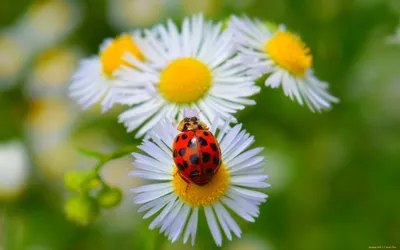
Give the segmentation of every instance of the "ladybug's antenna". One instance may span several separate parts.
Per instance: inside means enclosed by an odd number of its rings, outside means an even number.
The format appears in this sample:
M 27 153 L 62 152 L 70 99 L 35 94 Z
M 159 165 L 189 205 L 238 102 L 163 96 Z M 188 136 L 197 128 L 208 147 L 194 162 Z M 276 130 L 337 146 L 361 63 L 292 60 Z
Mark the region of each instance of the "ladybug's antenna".
M 202 111 L 201 109 L 195 116 L 197 117 Z

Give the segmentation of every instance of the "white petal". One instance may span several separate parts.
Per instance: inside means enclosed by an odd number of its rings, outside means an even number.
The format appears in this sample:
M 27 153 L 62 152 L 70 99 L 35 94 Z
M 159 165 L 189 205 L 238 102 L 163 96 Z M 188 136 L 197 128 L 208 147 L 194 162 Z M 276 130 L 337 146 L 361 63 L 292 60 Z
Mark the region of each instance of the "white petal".
M 171 175 L 162 174 L 158 174 L 151 172 L 147 171 L 135 170 L 129 173 L 130 176 L 134 176 L 139 177 L 144 179 L 155 180 L 172 180 L 172 175 L 170 174 Z
M 224 151 L 228 146 L 235 138 L 240 131 L 242 126 L 242 124 L 239 124 L 237 125 L 231 129 L 223 139 L 223 140 L 220 141 L 221 150 L 223 150 Z
M 164 232 L 172 223 L 177 216 L 183 205 L 184 204 L 180 201 L 178 202 L 177 202 L 172 210 L 165 218 L 163 222 L 161 227 L 160 232 Z
M 253 136 L 249 137 L 249 134 L 245 134 L 245 131 L 242 131 L 232 144 L 233 145 L 234 145 L 231 150 L 227 150 L 224 158 L 226 162 L 228 162 L 239 155 L 254 143 L 254 141 L 255 141 Z M 241 135 L 242 133 L 242 137 Z
M 134 202 L 137 204 L 142 204 L 158 198 L 163 196 L 173 191 L 172 188 L 169 188 L 165 189 L 152 191 L 148 191 L 140 194 L 136 196 Z
M 264 149 L 262 148 L 254 148 L 256 149 L 252 149 L 241 154 L 235 158 L 228 162 L 228 160 L 226 163 L 227 165 L 232 167 L 233 168 L 237 165 L 242 163 L 249 159 L 250 159 L 259 153 Z
M 184 237 L 184 243 L 186 243 L 189 237 L 190 234 L 192 239 L 191 243 L 193 247 L 193 244 L 194 246 L 196 235 L 197 230 L 198 214 L 198 208 L 196 207 L 194 208 L 193 209 L 192 214 L 187 225 Z
M 265 201 L 265 199 L 269 196 L 265 194 L 260 192 L 243 188 L 232 186 L 231 185 L 230 189 L 240 195 L 244 197 L 261 201 Z
M 232 236 L 229 228 L 226 221 L 225 220 L 220 211 L 214 204 L 213 207 L 219 222 L 225 234 L 230 241 L 232 240 Z
M 279 87 L 282 81 L 283 73 L 283 71 L 279 70 L 273 73 L 266 79 L 265 84 L 267 86 L 271 86 L 269 87 L 275 88 Z
M 228 190 L 228 192 L 226 192 L 226 196 L 230 198 L 231 198 L 233 203 L 238 204 L 235 206 L 237 206 L 244 210 L 249 215 L 252 217 L 258 217 L 259 213 L 259 206 L 263 201 L 250 199 L 239 195 L 231 190 Z
M 173 234 L 171 234 L 171 241 L 174 242 L 179 238 L 183 231 L 184 226 L 187 220 L 190 210 L 191 210 L 189 206 L 188 205 L 184 205 L 182 211 L 179 215 L 179 219 L 178 221 L 177 219 L 172 228 L 174 229 L 171 231 L 175 233 Z
M 234 184 L 245 182 L 258 182 L 263 181 L 268 179 L 268 175 L 244 175 L 240 176 L 234 176 L 230 178 L 230 182 Z
M 233 200 L 227 197 L 223 197 L 222 196 L 221 201 L 225 204 L 231 209 L 238 215 L 244 219 L 248 221 L 253 222 L 255 221 L 253 217 L 247 213 L 245 209 L 244 209 L 240 206 Z
M 138 209 L 138 212 L 141 212 L 146 211 L 154 207 L 161 202 L 161 203 L 165 201 L 170 201 L 175 197 L 176 197 L 174 193 L 172 193 L 165 196 L 155 200 L 149 202 L 145 204 Z
M 150 119 L 137 133 L 135 137 L 138 138 L 142 136 L 151 128 L 163 118 L 167 117 L 167 114 L 170 112 L 168 111 L 174 108 L 174 107 L 170 105 L 166 105 L 168 106 L 164 106 L 161 110 L 159 110 L 157 114 Z
M 176 198 L 175 198 L 167 204 L 167 205 L 157 217 L 153 220 L 149 226 L 150 229 L 154 229 L 156 227 L 161 223 L 171 210 L 174 204 L 180 201 L 175 202 Z
M 150 217 L 156 213 L 168 203 L 171 202 L 172 198 L 171 197 L 173 196 L 167 196 L 160 198 L 155 201 L 158 201 L 156 205 L 149 210 L 143 217 L 143 219 L 146 219 Z
M 144 185 L 136 188 L 131 190 L 133 191 L 131 192 L 137 193 L 153 191 L 158 190 L 169 188 L 173 187 L 171 182 L 163 182 L 165 183 L 160 183 Z
M 228 165 L 228 169 L 230 170 L 231 175 L 237 174 L 236 172 L 241 170 L 245 170 L 244 171 L 249 168 L 252 168 L 256 166 L 262 166 L 265 164 L 263 163 L 264 157 L 262 156 L 257 156 L 251 158 L 246 161 L 242 162 L 241 163 L 236 165 L 237 166 Z
M 224 219 L 228 225 L 231 231 L 235 233 L 236 236 L 240 238 L 241 236 L 241 232 L 240 228 L 233 218 L 231 216 L 229 213 L 220 202 L 216 201 L 214 204 L 215 208 L 219 211 L 218 212 Z
M 208 225 L 210 229 L 212 235 L 217 246 L 222 246 L 222 236 L 218 225 L 213 211 L 211 207 L 209 206 L 205 206 L 204 209 Z
M 142 145 L 138 146 L 138 148 L 145 152 L 151 152 L 152 157 L 155 158 L 161 162 L 163 162 L 168 163 L 172 161 L 172 154 L 170 150 L 168 155 L 165 151 L 164 151 L 157 145 L 154 143 L 150 141 L 145 141 Z
M 252 174 L 257 174 L 264 173 L 264 168 L 261 167 L 265 164 L 262 162 L 257 164 L 252 167 L 244 168 L 246 169 L 241 169 L 232 173 L 232 170 L 231 172 L 231 176 L 233 176 L 247 174 L 251 175 Z
M 149 167 L 145 170 L 168 174 L 171 173 L 170 164 L 171 166 L 172 160 L 161 162 L 151 157 L 138 153 L 132 153 L 132 155 L 136 158 L 134 163 L 132 164 L 135 165 L 139 165 L 139 163 L 140 163 Z M 151 154 L 153 153 L 150 149 L 145 151 L 147 152 L 145 153 Z

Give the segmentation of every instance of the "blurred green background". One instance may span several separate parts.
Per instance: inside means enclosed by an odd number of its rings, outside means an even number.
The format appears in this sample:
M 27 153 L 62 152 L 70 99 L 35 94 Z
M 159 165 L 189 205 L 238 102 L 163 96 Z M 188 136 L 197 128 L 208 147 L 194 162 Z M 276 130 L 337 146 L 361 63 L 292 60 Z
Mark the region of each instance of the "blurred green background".
M 269 249 L 274 250 L 305 249 L 309 250 L 368 249 L 372 246 L 400 246 L 400 29 L 396 35 L 400 14 L 400 0 L 241 0 L 104 0 L 62 1 L 2 0 L 0 4 L 0 244 L 1 250 L 26 249 L 32 250 L 95 249 L 216 249 L 205 221 L 201 221 L 195 247 L 178 243 L 172 244 L 156 231 L 147 230 L 150 220 L 142 220 L 129 190 L 141 182 L 126 175 L 132 169 L 131 156 L 108 163 L 102 174 L 107 181 L 123 189 L 125 194 L 123 203 L 117 208 L 103 212 L 92 226 L 81 227 L 67 221 L 63 213 L 63 205 L 69 194 L 63 186 L 63 175 L 70 170 L 89 169 L 95 164 L 94 160 L 79 154 L 77 146 L 108 152 L 127 143 L 138 143 L 116 120 L 120 107 L 102 116 L 98 107 L 82 112 L 67 96 L 67 85 L 79 59 L 98 52 L 98 47 L 104 38 L 140 27 L 149 27 L 170 17 L 178 21 L 186 15 L 201 12 L 216 20 L 223 20 L 231 14 L 246 14 L 286 25 L 290 29 L 299 33 L 312 50 L 316 75 L 331 84 L 331 92 L 342 100 L 331 112 L 316 115 L 284 96 L 281 89 L 264 89 L 255 97 L 257 105 L 246 109 L 238 114 L 238 118 L 256 139 L 257 146 L 265 146 L 266 171 L 270 176 L 269 200 L 261 206 L 261 214 L 254 224 L 240 221 L 243 237 L 229 242 L 225 237 L 222 249 Z

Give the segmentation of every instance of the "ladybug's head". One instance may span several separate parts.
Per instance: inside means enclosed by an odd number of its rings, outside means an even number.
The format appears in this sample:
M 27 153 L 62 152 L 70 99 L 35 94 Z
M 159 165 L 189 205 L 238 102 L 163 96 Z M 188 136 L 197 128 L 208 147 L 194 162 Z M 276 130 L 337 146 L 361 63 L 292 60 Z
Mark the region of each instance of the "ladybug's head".
M 183 132 L 191 130 L 207 130 L 209 129 L 207 125 L 203 122 L 202 122 L 195 116 L 191 117 L 185 117 L 179 124 L 177 128 L 179 131 Z

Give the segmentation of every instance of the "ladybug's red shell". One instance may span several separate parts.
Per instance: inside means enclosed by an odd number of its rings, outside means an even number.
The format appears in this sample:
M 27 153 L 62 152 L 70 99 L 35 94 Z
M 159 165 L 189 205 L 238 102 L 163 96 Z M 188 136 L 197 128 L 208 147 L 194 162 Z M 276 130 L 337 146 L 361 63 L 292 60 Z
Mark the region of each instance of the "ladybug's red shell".
M 221 164 L 221 151 L 218 143 L 213 134 L 207 130 L 200 130 L 190 130 L 182 132 L 176 136 L 172 147 L 174 162 L 178 168 L 178 172 L 183 179 L 189 183 L 190 182 L 202 186 L 210 182 L 219 169 Z

